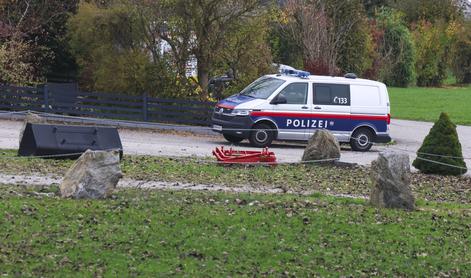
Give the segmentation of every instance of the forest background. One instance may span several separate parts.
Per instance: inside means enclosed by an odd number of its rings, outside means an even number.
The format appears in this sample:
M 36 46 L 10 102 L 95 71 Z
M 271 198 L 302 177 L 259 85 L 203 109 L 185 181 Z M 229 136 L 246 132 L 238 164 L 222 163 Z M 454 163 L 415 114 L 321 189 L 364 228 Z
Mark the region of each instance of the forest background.
M 463 0 L 305 0 L 262 1 L 258 0 L 42 0 L 0 0 L 0 84 L 36 85 L 48 82 L 78 82 L 81 90 L 135 94 L 147 93 L 156 97 L 211 99 L 212 79 L 227 74 L 234 79 L 227 84 L 223 94 L 228 95 L 236 92 L 263 74 L 276 72 L 275 64 L 286 64 L 319 75 L 339 75 L 352 72 L 363 78 L 378 80 L 395 87 L 438 87 L 450 84 L 471 84 L 471 37 L 470 2 Z M 192 60 L 198 74 L 188 76 L 188 66 Z

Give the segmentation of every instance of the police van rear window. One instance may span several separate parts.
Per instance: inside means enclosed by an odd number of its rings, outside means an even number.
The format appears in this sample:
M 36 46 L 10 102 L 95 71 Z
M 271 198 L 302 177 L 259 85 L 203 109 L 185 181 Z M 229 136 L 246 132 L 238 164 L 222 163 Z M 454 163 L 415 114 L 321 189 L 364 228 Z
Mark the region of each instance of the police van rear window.
M 274 78 L 265 78 L 257 80 L 243 90 L 240 94 L 246 96 L 259 99 L 266 99 L 270 96 L 271 96 L 273 92 L 279 88 L 285 81 L 280 79 Z
M 350 86 L 341 84 L 313 84 L 313 88 L 314 98 L 313 97 L 314 104 L 321 105 L 341 105 L 350 106 Z

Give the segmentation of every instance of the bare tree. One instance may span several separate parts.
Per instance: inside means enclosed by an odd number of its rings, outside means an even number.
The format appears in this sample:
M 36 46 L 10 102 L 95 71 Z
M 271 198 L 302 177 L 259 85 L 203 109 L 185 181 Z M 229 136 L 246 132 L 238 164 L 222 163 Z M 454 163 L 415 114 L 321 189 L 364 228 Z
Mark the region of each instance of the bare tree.
M 290 34 L 302 47 L 306 67 L 312 70 L 316 74 L 328 74 L 333 75 L 338 72 L 337 64 L 340 50 L 345 43 L 348 34 L 358 19 L 352 18 L 340 20 L 335 11 L 340 10 L 346 1 L 335 1 L 335 8 L 329 7 L 328 1 L 322 0 L 287 0 L 284 10 L 290 21 L 284 27 Z

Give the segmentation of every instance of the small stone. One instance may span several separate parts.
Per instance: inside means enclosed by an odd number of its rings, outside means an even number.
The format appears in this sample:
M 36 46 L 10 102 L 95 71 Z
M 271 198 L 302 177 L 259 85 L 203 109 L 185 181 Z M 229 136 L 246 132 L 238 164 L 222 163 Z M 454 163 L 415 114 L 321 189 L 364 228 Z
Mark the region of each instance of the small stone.
M 415 210 L 415 200 L 410 187 L 410 164 L 408 155 L 395 152 L 382 152 L 376 160 L 372 162 L 371 171 L 371 177 L 373 184 L 372 191 L 370 197 L 370 203 L 376 207 L 385 208 L 395 208 L 409 210 Z
M 67 172 L 60 186 L 60 192 L 62 197 L 80 199 L 96 199 L 107 198 L 111 196 L 118 182 L 122 177 L 122 173 L 120 167 L 120 157 L 118 151 L 95 151 L 87 150 L 72 166 Z
M 246 200 L 236 199 L 235 201 L 237 205 L 243 205 L 247 204 L 247 201 Z
M 316 130 L 312 137 L 309 140 L 306 148 L 302 157 L 302 161 L 310 161 L 327 160 L 332 159 L 332 161 L 326 161 L 323 163 L 333 163 L 335 158 L 337 161 L 340 157 L 340 146 L 338 142 L 334 136 L 327 130 Z
M 259 204 L 260 202 L 256 200 L 254 201 L 249 203 L 249 206 L 255 206 Z
M 27 116 L 24 118 L 23 124 L 20 130 L 19 139 L 19 145 L 21 145 L 21 143 L 23 136 L 25 130 L 28 123 L 35 124 L 44 124 L 48 123 L 47 119 L 40 116 L 39 115 L 29 112 L 25 115 Z
M 309 218 L 307 217 L 303 217 L 303 224 L 307 225 L 308 223 L 309 225 Z

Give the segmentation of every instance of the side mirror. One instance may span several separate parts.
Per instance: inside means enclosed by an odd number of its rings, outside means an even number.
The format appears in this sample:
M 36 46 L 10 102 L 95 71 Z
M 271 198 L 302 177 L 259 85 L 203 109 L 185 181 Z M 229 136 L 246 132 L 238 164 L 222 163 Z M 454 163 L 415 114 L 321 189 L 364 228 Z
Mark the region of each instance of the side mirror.
M 287 102 L 287 101 L 286 97 L 282 95 L 278 95 L 278 96 L 274 98 L 271 102 L 271 104 L 277 105 L 278 104 L 286 104 Z

